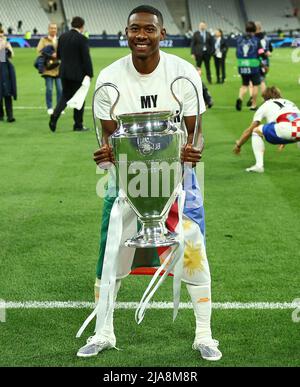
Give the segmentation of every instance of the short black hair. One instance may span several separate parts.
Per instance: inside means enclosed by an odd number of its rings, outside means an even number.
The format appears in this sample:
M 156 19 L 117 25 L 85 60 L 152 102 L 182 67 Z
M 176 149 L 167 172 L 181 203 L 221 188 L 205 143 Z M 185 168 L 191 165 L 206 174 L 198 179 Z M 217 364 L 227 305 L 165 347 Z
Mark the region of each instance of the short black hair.
M 82 28 L 85 24 L 85 23 L 84 19 L 78 16 L 74 17 L 73 18 L 71 24 L 72 27 L 74 28 L 78 28 L 78 29 Z
M 246 27 L 245 29 L 247 33 L 255 33 L 256 31 L 256 26 L 254 21 L 249 21 L 246 23 Z
M 163 22 L 163 17 L 160 11 L 157 9 L 151 6 L 147 5 L 142 5 L 133 9 L 130 13 L 127 20 L 127 25 L 129 22 L 129 20 L 132 15 L 138 13 L 148 13 L 154 15 L 156 15 L 158 19 L 160 25 L 163 26 L 164 20 Z

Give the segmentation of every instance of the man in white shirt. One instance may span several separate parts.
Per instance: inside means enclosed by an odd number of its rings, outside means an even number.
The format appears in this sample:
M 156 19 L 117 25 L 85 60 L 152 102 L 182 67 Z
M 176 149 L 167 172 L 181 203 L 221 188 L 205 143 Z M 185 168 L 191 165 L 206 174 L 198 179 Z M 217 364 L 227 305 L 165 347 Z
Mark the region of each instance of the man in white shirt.
M 252 167 L 246 169 L 247 172 L 251 172 L 264 173 L 264 157 L 265 147 L 263 139 L 272 144 L 277 144 L 282 146 L 283 148 L 285 144 L 300 142 L 300 111 L 296 105 L 292 102 L 282 98 L 279 89 L 273 86 L 266 89 L 263 95 L 265 102 L 256 112 L 250 127 L 245 130 L 239 140 L 237 140 L 234 149 L 234 153 L 238 155 L 240 153 L 242 145 L 246 143 L 251 136 L 252 140 L 252 147 L 256 162 Z M 267 122 L 265 125 L 260 125 L 263 120 Z
M 148 6 L 141 6 L 134 9 L 129 15 L 126 31 L 131 54 L 115 62 L 100 72 L 97 82 L 96 89 L 102 84 L 108 82 L 115 84 L 120 92 L 120 99 L 115 108 L 115 115 L 164 110 L 177 112 L 179 104 L 174 100 L 169 87 L 176 77 L 181 76 L 189 77 L 194 83 L 199 94 L 200 114 L 204 113 L 205 107 L 202 95 L 202 85 L 201 80 L 195 68 L 189 63 L 180 58 L 160 51 L 159 44 L 166 36 L 161 13 L 155 8 Z M 188 215 L 188 210 L 184 211 L 186 230 L 184 234 L 185 240 L 185 262 L 183 272 L 183 281 L 187 283 L 187 288 L 192 300 L 196 322 L 196 329 L 193 349 L 198 350 L 203 358 L 209 360 L 218 360 L 223 356 L 218 348 L 218 342 L 212 339 L 210 320 L 211 316 L 211 279 L 205 250 L 204 223 L 204 210 L 201 202 L 192 215 Z M 183 109 L 180 119 L 185 126 L 187 138 L 187 145 L 182 149 L 181 158 L 183 162 L 189 162 L 194 164 L 200 161 L 203 144 L 201 122 L 199 127 L 200 133 L 198 146 L 194 148 L 192 145 L 197 112 L 197 100 L 193 87 L 186 81 L 182 80 L 175 83 L 174 91 L 178 99 L 183 102 Z M 95 335 L 76 353 L 80 357 L 87 357 L 94 356 L 106 349 L 115 347 L 116 341 L 113 324 L 113 314 L 111 313 L 101 331 L 96 330 Z M 117 124 L 110 118 L 110 110 L 116 99 L 116 92 L 111 88 L 102 88 L 96 99 L 95 114 L 101 121 L 104 142 L 107 143 L 107 139 L 115 131 Z M 104 203 L 101 236 L 100 254 L 97 271 L 96 289 L 101 292 L 100 282 L 110 213 L 115 198 L 106 197 Z M 130 273 L 134 256 L 134 252 L 124 255 L 122 246 L 119 251 L 120 261 L 117 276 L 115 298 L 120 287 L 121 279 Z M 115 162 L 110 145 L 104 145 L 94 154 L 94 160 L 100 167 L 109 162 Z M 187 196 L 196 193 L 187 191 Z M 193 186 L 194 191 L 199 189 Z

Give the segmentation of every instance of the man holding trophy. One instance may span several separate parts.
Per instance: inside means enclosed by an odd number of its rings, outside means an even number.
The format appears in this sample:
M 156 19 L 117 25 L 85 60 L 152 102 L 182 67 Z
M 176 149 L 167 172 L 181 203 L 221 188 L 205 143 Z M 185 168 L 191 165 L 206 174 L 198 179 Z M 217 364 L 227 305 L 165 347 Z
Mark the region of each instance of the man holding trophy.
M 175 160 L 177 156 L 180 163 L 188 164 L 189 183 L 184 183 L 184 193 L 177 196 L 170 196 L 169 206 L 163 202 L 161 213 L 168 215 L 165 226 L 160 223 L 161 218 L 149 208 L 147 199 L 141 200 L 142 204 L 129 193 L 127 197 L 135 213 L 130 209 L 123 213 L 121 229 L 114 228 L 119 218 L 117 210 L 120 196 L 111 194 L 109 186 L 104 202 L 101 235 L 100 255 L 97 269 L 96 292 L 100 292 L 100 298 L 96 324 L 95 335 L 88 339 L 87 344 L 78 350 L 77 356 L 82 357 L 94 356 L 106 349 L 115 348 L 116 342 L 113 324 L 113 305 L 121 284 L 121 279 L 128 275 L 134 267 L 145 266 L 145 256 L 150 266 L 160 266 L 166 273 L 173 272 L 175 278 L 180 269 L 174 258 L 180 249 L 172 250 L 171 244 L 180 244 L 175 237 L 177 230 L 182 236 L 182 270 L 179 278 L 185 282 L 193 305 L 196 322 L 195 339 L 192 348 L 200 352 L 203 359 L 214 361 L 221 359 L 222 355 L 218 348 L 218 341 L 212 338 L 211 325 L 211 282 L 205 247 L 205 232 L 203 202 L 193 166 L 200 161 L 203 148 L 203 140 L 201 130 L 201 115 L 205 110 L 202 92 L 202 82 L 196 70 L 191 64 L 180 58 L 160 51 L 160 41 L 165 40 L 166 32 L 163 26 L 163 18 L 159 10 L 143 4 L 131 11 L 128 18 L 126 33 L 131 54 L 115 62 L 100 72 L 97 82 L 94 104 L 94 116 L 101 121 L 102 130 L 101 147 L 94 155 L 94 160 L 100 168 L 106 168 L 110 164 L 120 165 L 119 148 L 129 157 L 133 155 L 139 160 L 162 159 Z M 109 266 L 114 266 L 112 255 L 116 256 L 116 273 L 112 288 L 106 280 Z M 98 323 L 103 317 L 99 311 L 105 294 L 110 301 L 110 308 L 101 308 L 105 315 L 103 323 Z M 171 137 L 170 133 L 178 129 L 178 133 L 185 131 L 185 146 L 180 146 L 180 135 Z M 136 213 L 143 227 L 137 237 L 132 238 L 136 231 Z M 175 113 L 174 124 L 170 124 L 170 112 Z M 160 204 L 160 198 L 148 203 Z M 114 239 L 120 241 L 120 245 L 115 246 Z M 112 114 L 118 117 L 119 127 Z M 179 152 L 173 147 L 178 143 Z M 148 222 L 151 216 L 156 222 Z M 146 247 L 143 249 L 135 249 L 131 247 Z M 143 259 L 138 263 L 142 253 Z

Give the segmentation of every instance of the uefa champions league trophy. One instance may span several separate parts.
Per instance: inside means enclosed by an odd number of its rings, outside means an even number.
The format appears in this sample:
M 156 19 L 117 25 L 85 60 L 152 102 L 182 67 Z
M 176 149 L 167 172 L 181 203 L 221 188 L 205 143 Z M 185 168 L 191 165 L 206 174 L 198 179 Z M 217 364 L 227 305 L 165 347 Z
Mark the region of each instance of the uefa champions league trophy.
M 110 111 L 111 119 L 117 121 L 117 130 L 108 138 L 112 147 L 116 165 L 116 180 L 118 188 L 123 191 L 129 204 L 136 214 L 140 223 L 141 228 L 138 234 L 125 242 L 126 247 L 143 248 L 149 248 L 176 245 L 179 243 L 177 234 L 169 231 L 164 224 L 171 206 L 174 202 L 183 178 L 181 158 L 181 150 L 185 143 L 185 133 L 175 125 L 174 118 L 181 115 L 182 109 L 182 104 L 175 95 L 173 89 L 174 83 L 180 79 L 185 79 L 191 83 L 197 96 L 197 114 L 193 145 L 198 142 L 199 106 L 199 96 L 195 85 L 188 77 L 179 76 L 170 85 L 171 93 L 180 106 L 180 112 L 175 115 L 170 111 L 161 111 L 125 114 L 114 116 L 114 110 L 120 98 L 120 94 L 116 86 L 111 83 L 104 83 L 95 91 L 93 101 L 93 115 L 97 138 L 100 147 L 104 144 L 101 130 L 98 128 L 94 111 L 97 92 L 104 87 L 113 87 L 117 93 L 117 98 Z M 139 182 L 137 183 L 136 171 L 139 171 Z M 135 187 L 139 186 L 138 193 Z M 137 194 L 142 192 L 143 195 Z

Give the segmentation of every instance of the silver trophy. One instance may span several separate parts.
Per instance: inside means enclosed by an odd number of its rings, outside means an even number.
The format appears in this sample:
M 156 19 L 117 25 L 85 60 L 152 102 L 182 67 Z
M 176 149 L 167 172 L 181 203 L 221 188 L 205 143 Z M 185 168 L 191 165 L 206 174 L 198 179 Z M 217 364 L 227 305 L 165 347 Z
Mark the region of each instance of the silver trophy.
M 143 248 L 151 248 L 175 245 L 179 243 L 177 234 L 168 230 L 165 225 L 165 221 L 171 206 L 176 199 L 178 188 L 182 182 L 183 176 L 181 157 L 181 150 L 185 143 L 185 132 L 174 124 L 174 119 L 182 113 L 182 104 L 175 95 L 173 89 L 174 83 L 180 79 L 185 79 L 191 83 L 197 96 L 197 114 L 194 135 L 193 145 L 197 146 L 199 139 L 198 127 L 199 123 L 199 96 L 196 87 L 189 78 L 181 76 L 176 78 L 171 84 L 170 88 L 173 96 L 180 106 L 180 112 L 175 115 L 170 111 L 123 114 L 114 117 L 114 110 L 120 98 L 120 94 L 116 86 L 111 83 L 104 83 L 95 91 L 93 101 L 93 115 L 97 138 L 100 147 L 104 144 L 101 130 L 98 128 L 94 111 L 95 111 L 96 96 L 99 90 L 104 87 L 113 87 L 117 93 L 117 98 L 110 111 L 111 119 L 117 121 L 117 128 L 108 140 L 112 146 L 116 164 L 116 181 L 118 188 L 124 192 L 126 199 L 137 216 L 141 227 L 138 234 L 125 242 L 126 247 Z

